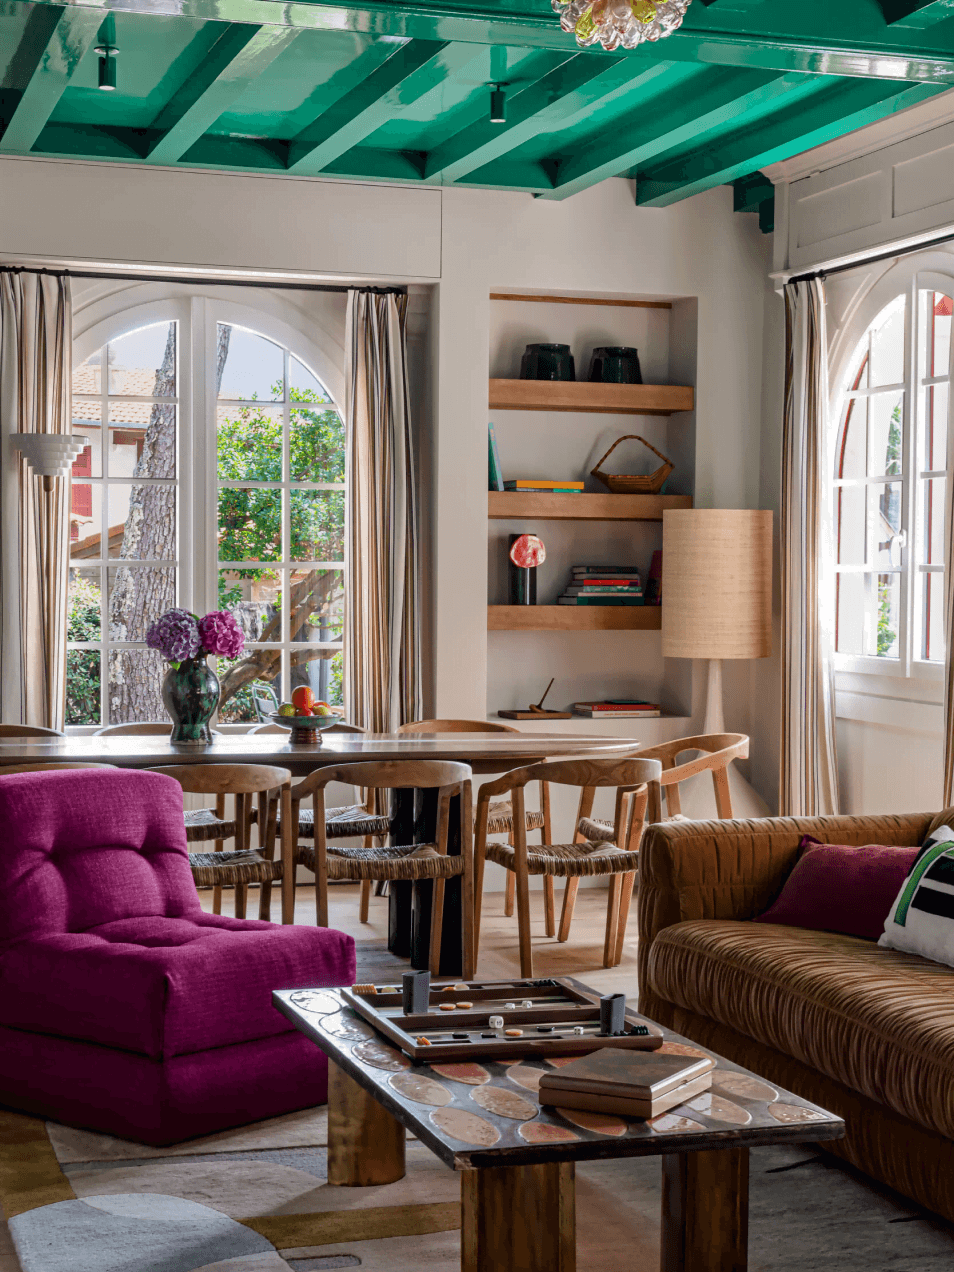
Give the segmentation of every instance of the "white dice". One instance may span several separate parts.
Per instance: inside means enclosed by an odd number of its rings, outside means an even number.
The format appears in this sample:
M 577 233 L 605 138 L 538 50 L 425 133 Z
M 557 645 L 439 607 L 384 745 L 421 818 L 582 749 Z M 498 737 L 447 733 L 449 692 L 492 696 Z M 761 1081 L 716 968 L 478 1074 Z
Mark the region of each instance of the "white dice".
M 489 1019 L 489 1026 L 493 1029 L 502 1029 L 504 1026 L 504 1018 L 499 1015 L 492 1015 Z

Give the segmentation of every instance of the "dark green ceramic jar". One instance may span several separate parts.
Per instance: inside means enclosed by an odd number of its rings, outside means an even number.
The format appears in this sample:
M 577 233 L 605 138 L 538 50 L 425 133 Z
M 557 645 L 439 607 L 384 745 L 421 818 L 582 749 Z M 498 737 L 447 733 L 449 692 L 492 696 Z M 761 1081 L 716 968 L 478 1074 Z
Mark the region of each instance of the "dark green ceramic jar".
M 213 739 L 210 727 L 210 721 L 218 705 L 220 694 L 220 684 L 216 674 L 203 656 L 182 661 L 175 667 L 170 665 L 163 680 L 162 693 L 163 702 L 174 724 L 170 741 L 182 743 L 211 743 Z

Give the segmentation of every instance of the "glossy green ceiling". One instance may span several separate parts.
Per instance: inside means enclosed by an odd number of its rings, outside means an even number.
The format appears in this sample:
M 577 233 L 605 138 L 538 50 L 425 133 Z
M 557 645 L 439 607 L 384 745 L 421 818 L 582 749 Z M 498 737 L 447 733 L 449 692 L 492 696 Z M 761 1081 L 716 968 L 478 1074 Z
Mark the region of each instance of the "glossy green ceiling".
M 954 0 L 694 0 L 682 29 L 665 41 L 630 52 L 579 51 L 545 0 L 442 0 L 414 5 L 378 0 L 127 0 L 60 4 L 7 1 L 0 6 L 0 153 L 77 157 L 171 166 L 513 189 L 561 199 L 613 175 L 635 177 L 639 204 L 662 207 L 719 184 L 733 183 L 739 210 L 762 210 L 763 228 L 770 228 L 771 190 L 757 170 L 914 104 L 954 85 Z M 116 92 L 99 90 L 97 45 L 118 46 Z M 490 84 L 507 84 L 507 122 L 489 122 Z

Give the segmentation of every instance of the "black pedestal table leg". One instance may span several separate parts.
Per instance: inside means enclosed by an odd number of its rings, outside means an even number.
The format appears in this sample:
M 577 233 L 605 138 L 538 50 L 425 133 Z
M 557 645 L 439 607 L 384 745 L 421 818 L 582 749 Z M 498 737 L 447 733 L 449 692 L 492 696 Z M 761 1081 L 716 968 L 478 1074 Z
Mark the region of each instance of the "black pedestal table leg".
M 438 973 L 443 976 L 460 976 L 463 970 L 462 957 L 462 881 L 458 875 L 445 881 L 441 950 Z M 422 969 L 428 968 L 429 961 L 433 881 L 420 881 L 410 885 L 414 896 L 410 955 L 412 967 Z M 417 812 L 414 843 L 434 842 L 436 834 L 437 812 L 437 792 L 433 790 L 418 791 Z M 448 855 L 459 855 L 461 851 L 459 797 L 454 797 L 451 802 L 449 822 Z
M 388 886 L 389 918 L 388 950 L 400 958 L 410 958 L 412 945 L 412 928 L 413 882 L 391 881 Z M 391 791 L 392 842 L 396 844 L 407 844 L 415 842 L 415 797 L 417 793 L 414 789 L 400 789 Z

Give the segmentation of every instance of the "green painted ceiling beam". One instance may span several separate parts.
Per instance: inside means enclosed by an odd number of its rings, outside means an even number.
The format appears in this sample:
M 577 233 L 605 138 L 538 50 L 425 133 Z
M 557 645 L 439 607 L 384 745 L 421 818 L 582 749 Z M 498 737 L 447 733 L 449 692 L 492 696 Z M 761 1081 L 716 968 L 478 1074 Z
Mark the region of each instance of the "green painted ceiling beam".
M 637 205 L 663 207 L 722 184 L 816 146 L 922 101 L 941 90 L 941 85 L 900 86 L 891 82 L 853 82 L 837 84 L 807 102 L 795 102 L 762 124 L 694 150 L 678 158 L 637 174 Z
M 548 4 L 508 10 L 494 6 L 460 8 L 444 3 L 395 5 L 386 0 L 227 0 L 108 0 L 109 9 L 130 12 L 361 33 L 419 39 L 576 50 L 574 38 L 562 31 Z M 756 32 L 712 30 L 692 26 L 692 9 L 687 24 L 665 40 L 665 45 L 639 49 L 617 56 L 655 61 L 664 47 L 665 59 L 807 74 L 870 77 L 933 82 L 943 78 L 954 84 L 954 51 L 908 50 L 895 40 L 884 42 L 885 27 L 874 28 L 855 40 L 821 34 L 805 37 L 780 33 L 772 24 L 772 3 L 767 0 L 756 14 L 767 29 Z M 90 7 L 101 14 L 104 0 L 69 0 L 68 8 Z M 730 0 L 719 0 L 712 13 L 716 16 Z M 588 55 L 605 56 L 597 45 Z M 52 0 L 35 0 L 44 5 Z
M 788 101 L 815 88 L 817 81 L 795 76 L 774 76 L 761 72 L 712 71 L 707 71 L 698 88 L 692 79 L 681 90 L 675 86 L 662 110 L 635 111 L 631 127 L 617 128 L 604 140 L 582 148 L 577 156 L 558 162 L 552 197 L 563 199 L 607 178 L 630 170 L 681 145 L 688 144 L 708 130 L 724 129 L 746 112 L 765 107 L 775 101 Z
M 249 82 L 264 71 L 300 34 L 296 29 L 235 24 L 226 27 L 210 50 L 199 69 L 172 98 L 157 117 L 150 131 L 160 133 L 146 149 L 143 157 L 156 164 L 174 164 L 190 149 L 243 92 Z
M 760 172 L 756 172 L 746 177 L 737 179 L 732 182 L 734 194 L 733 202 L 735 212 L 756 212 L 762 203 L 769 199 L 774 199 L 774 184 Z
M 413 40 L 400 47 L 369 76 L 292 139 L 288 149 L 288 171 L 303 175 L 317 174 L 342 155 L 360 144 L 379 128 L 480 55 L 480 50 L 471 45 Z
M 21 47 L 14 56 L 13 65 L 26 67 L 26 75 L 21 83 L 21 95 L 0 137 L 0 152 L 28 153 L 41 133 L 84 56 L 97 39 L 104 16 L 101 10 L 56 6 L 47 13 L 37 11 L 28 22 Z
M 954 16 L 954 0 L 880 0 L 885 21 L 896 29 L 925 29 Z
M 549 128 L 585 114 L 623 88 L 635 91 L 648 89 L 671 72 L 670 65 L 662 62 L 650 67 L 627 60 L 615 60 L 608 66 L 592 58 L 575 55 L 550 71 L 540 79 L 506 100 L 506 123 L 492 123 L 487 119 L 460 132 L 428 154 L 425 175 L 427 181 L 449 184 L 500 158 Z

